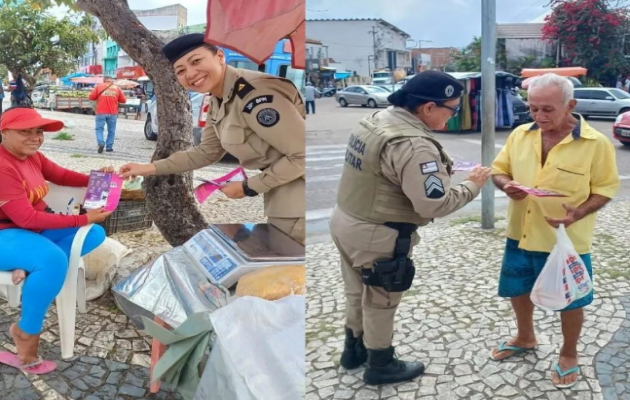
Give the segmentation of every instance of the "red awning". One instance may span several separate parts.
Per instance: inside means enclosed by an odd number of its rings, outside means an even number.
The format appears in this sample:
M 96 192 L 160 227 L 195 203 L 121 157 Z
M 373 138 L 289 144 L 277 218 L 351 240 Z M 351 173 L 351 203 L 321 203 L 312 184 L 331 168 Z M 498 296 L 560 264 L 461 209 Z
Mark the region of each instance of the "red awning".
M 292 50 L 292 67 L 298 69 L 305 69 L 305 0 L 208 0 L 207 15 L 206 42 L 230 49 L 244 55 L 258 64 L 264 63 L 273 53 L 276 45 L 281 39 L 290 38 Z
M 121 67 L 116 70 L 116 79 L 137 79 L 141 77 L 146 76 L 146 74 L 142 67 L 138 66 L 131 66 L 127 67 Z

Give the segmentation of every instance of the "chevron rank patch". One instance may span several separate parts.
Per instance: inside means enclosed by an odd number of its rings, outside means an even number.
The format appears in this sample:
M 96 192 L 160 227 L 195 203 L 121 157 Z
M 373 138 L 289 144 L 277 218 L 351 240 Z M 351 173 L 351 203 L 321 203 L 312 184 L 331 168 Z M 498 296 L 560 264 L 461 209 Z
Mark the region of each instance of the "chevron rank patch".
M 433 162 L 429 162 L 421 164 L 420 163 L 421 173 L 424 175 L 437 172 L 439 171 L 438 166 L 436 161 L 431 161 Z
M 442 180 L 431 173 L 425 181 L 424 185 L 425 187 L 425 191 L 427 198 L 433 199 L 437 199 L 441 198 L 445 195 L 445 191 L 444 186 Z

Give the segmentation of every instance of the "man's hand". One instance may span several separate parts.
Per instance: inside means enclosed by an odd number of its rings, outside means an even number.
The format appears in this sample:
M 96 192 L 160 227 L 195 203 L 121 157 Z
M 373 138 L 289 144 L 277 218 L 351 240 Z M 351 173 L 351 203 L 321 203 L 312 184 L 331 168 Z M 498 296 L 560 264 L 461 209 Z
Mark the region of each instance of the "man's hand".
M 504 185 L 501 189 L 506 193 L 509 198 L 516 201 L 521 200 L 527 197 L 528 193 L 517 187 L 521 184 L 515 181 L 510 181 Z
M 114 173 L 115 171 L 113 167 L 111 166 L 107 167 L 104 167 L 99 170 L 100 172 L 107 173 Z
M 243 186 L 243 182 L 238 181 L 236 182 L 232 182 L 222 186 L 220 190 L 230 199 L 240 199 L 245 197 L 244 189 Z
M 581 219 L 586 215 L 578 209 L 568 205 L 569 204 L 563 204 L 564 209 L 567 211 L 566 217 L 562 219 L 557 219 L 545 217 L 546 221 L 554 228 L 558 228 L 561 223 L 567 228 L 572 224 Z

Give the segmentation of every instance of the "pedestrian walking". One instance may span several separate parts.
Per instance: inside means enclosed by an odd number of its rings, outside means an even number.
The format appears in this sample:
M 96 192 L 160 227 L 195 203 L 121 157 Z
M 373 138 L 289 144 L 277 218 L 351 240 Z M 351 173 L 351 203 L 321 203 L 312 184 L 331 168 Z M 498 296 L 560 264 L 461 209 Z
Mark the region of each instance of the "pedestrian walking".
M 495 360 L 504 360 L 516 354 L 531 351 L 537 344 L 533 321 L 534 305 L 530 299 L 530 293 L 556 241 L 555 230 L 560 224 L 564 225 L 590 276 L 593 276 L 590 254 L 597 211 L 606 205 L 617 193 L 620 183 L 615 160 L 615 148 L 607 137 L 593 128 L 579 115 L 573 112 L 577 103 L 573 98 L 573 87 L 569 79 L 553 74 L 547 74 L 533 79 L 528 88 L 528 101 L 535 123 L 520 126 L 509 135 L 506 143 L 493 163 L 493 180 L 496 187 L 504 191 L 510 199 L 506 246 L 499 280 L 498 295 L 510 299 L 517 321 L 517 335 L 498 345 L 490 355 Z M 579 372 L 577 347 L 584 319 L 583 308 L 594 301 L 592 293 L 572 303 L 560 312 L 564 342 L 561 347 L 558 363 L 552 368 L 552 383 L 559 388 L 567 388 L 577 384 Z M 516 186 L 520 185 L 555 191 L 568 197 L 538 201 Z
M 449 215 L 472 201 L 490 176 L 490 168 L 476 168 L 460 185 L 451 183 L 452 162 L 440 143 L 432 136 L 432 130 L 443 128 L 449 119 L 458 113 L 463 86 L 448 74 L 437 71 L 425 71 L 417 75 L 399 90 L 391 94 L 388 99 L 392 105 L 385 110 L 372 113 L 362 120 L 359 127 L 351 134 L 338 191 L 337 204 L 332 214 L 330 224 L 331 235 L 340 255 L 346 302 L 346 337 L 340 364 L 347 369 L 357 368 L 367 360 L 367 366 L 363 378 L 366 383 L 376 385 L 410 380 L 422 374 L 425 366 L 420 362 L 406 362 L 397 360 L 392 342 L 395 313 L 404 291 L 410 288 L 416 270 L 410 257 L 412 247 L 419 244 L 418 227 L 427 225 L 435 219 Z
M 306 114 L 309 114 L 311 109 L 314 115 L 316 110 L 315 107 L 315 103 L 316 97 L 322 93 L 310 82 L 308 82 L 305 91 Z
M 89 100 L 94 101 L 96 105 L 95 129 L 97 145 L 98 146 L 97 153 L 103 153 L 104 147 L 107 152 L 113 152 L 118 114 L 119 104 L 124 104 L 127 100 L 123 92 L 119 87 L 115 86 L 113 78 L 109 77 L 105 77 L 103 83 L 96 86 L 89 95 Z M 104 130 L 106 124 L 107 126 L 107 136 L 104 140 Z
M 2 114 L 3 110 L 3 103 L 5 96 L 4 88 L 2 83 L 0 80 L 0 115 Z
M 120 169 L 124 177 L 173 174 L 195 170 L 220 161 L 227 152 L 236 157 L 244 168 L 262 171 L 242 182 L 231 182 L 220 189 L 228 198 L 235 199 L 264 195 L 265 213 L 269 222 L 303 244 L 305 237 L 305 114 L 304 101 L 298 89 L 288 80 L 256 71 L 234 68 L 226 64 L 224 52 L 212 45 L 204 43 L 204 34 L 189 34 L 176 39 L 165 46 L 163 52 L 170 62 L 181 85 L 192 91 L 212 94 L 208 122 L 203 132 L 200 144 L 188 150 L 175 153 L 165 159 L 148 164 L 126 164 Z
M 11 93 L 11 107 L 16 107 L 20 106 L 33 108 L 33 103 L 27 91 L 21 74 L 19 74 L 16 79 L 15 83 L 16 87 Z

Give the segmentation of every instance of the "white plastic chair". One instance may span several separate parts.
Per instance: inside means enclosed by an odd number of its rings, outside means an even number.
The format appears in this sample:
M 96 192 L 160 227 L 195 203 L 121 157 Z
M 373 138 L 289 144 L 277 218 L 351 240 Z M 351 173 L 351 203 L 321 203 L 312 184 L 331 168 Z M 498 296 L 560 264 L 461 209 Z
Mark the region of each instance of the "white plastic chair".
M 87 225 L 79 229 L 74 239 L 71 250 L 67 276 L 63 286 L 55 301 L 57 308 L 62 359 L 67 359 L 72 357 L 74 353 L 76 318 L 75 308 L 78 306 L 79 313 L 87 313 L 86 296 L 85 270 L 81 252 L 85 239 L 92 225 Z M 87 188 L 62 187 L 48 182 L 49 192 L 44 201 L 55 213 L 64 214 L 70 214 L 77 203 L 83 202 Z M 0 285 L 6 286 L 7 299 L 10 307 L 15 308 L 20 305 L 22 283 L 14 285 L 11 278 L 11 272 L 0 271 Z

